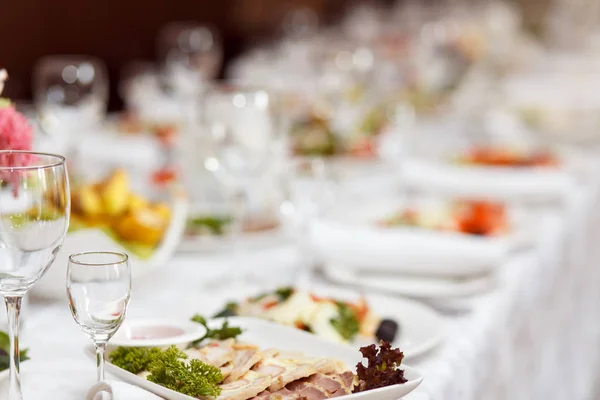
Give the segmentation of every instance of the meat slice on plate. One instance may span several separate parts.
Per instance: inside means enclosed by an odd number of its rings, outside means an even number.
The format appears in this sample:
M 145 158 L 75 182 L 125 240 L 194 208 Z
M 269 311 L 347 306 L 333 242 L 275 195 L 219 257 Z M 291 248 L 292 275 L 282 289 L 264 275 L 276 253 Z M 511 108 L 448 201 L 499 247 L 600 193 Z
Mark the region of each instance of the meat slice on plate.
M 269 375 L 274 379 L 269 387 L 269 391 L 274 392 L 281 389 L 290 383 L 300 379 L 305 378 L 317 373 L 327 374 L 335 371 L 337 366 L 336 362 L 323 358 L 312 358 L 308 357 L 294 358 L 285 358 L 280 355 L 273 357 L 264 359 L 254 367 L 254 371 Z
M 234 355 L 233 361 L 230 363 L 232 368 L 232 369 L 225 380 L 225 383 L 229 383 L 234 381 L 238 379 L 242 376 L 246 374 L 256 364 L 263 358 L 262 354 L 259 350 L 255 349 L 245 349 L 243 350 L 237 350 Z
M 252 371 L 249 371 L 242 377 L 239 380 L 221 385 L 221 393 L 217 400 L 245 400 L 253 398 L 268 388 L 272 380 L 271 376 Z
M 214 341 L 198 349 L 194 348 L 188 349 L 184 352 L 191 358 L 194 358 L 219 368 L 232 361 L 235 353 L 233 346 L 234 344 L 234 339 L 229 339 L 224 341 Z
M 287 385 L 286 388 L 291 391 L 302 395 L 307 394 L 316 394 L 315 389 L 323 394 L 323 398 L 337 397 L 350 394 L 352 390 L 353 380 L 353 374 L 349 371 L 342 374 L 315 374 L 307 378 L 293 382 Z

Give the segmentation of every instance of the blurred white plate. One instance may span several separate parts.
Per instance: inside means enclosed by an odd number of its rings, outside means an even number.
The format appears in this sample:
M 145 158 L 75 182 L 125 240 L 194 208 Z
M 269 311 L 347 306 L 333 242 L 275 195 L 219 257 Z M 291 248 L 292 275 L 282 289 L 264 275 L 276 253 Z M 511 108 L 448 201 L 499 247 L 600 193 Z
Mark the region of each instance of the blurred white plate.
M 355 365 L 363 360 L 358 348 L 333 343 L 306 332 L 259 319 L 233 317 L 228 319 L 231 326 L 240 326 L 244 331 L 239 340 L 257 345 L 263 349 L 272 348 L 295 352 L 302 352 L 310 356 L 319 357 L 326 357 L 343 361 L 347 366 L 349 370 L 354 371 Z M 397 400 L 414 390 L 423 381 L 423 376 L 417 371 L 412 368 L 403 365 L 407 382 L 402 384 L 346 396 L 340 397 L 340 399 L 384 400 Z M 165 388 L 117 367 L 107 361 L 106 370 L 120 379 L 131 384 L 136 385 L 168 400 L 190 400 L 194 398 Z M 93 346 L 87 346 L 85 352 L 91 359 L 95 359 L 95 352 Z M 218 319 L 211 321 L 210 327 L 217 327 L 223 321 Z
M 206 328 L 200 324 L 190 321 L 177 321 L 166 319 L 127 319 L 110 341 L 111 346 L 153 347 L 162 347 L 172 345 L 181 345 L 189 343 L 201 338 L 206 334 Z
M 355 287 L 381 291 L 392 294 L 424 299 L 441 300 L 469 297 L 490 291 L 497 285 L 493 276 L 487 275 L 481 277 L 437 279 L 412 276 L 401 276 L 389 274 L 374 274 L 370 272 L 361 272 L 345 267 L 334 265 L 328 265 L 323 268 L 325 276 L 334 283 L 349 285 Z
M 414 159 L 406 162 L 403 171 L 403 177 L 408 185 L 423 191 L 457 196 L 529 203 L 536 203 L 559 202 L 569 193 L 573 185 L 573 177 L 564 169 L 493 167 L 455 165 L 448 162 Z
M 454 277 L 488 274 L 504 262 L 511 252 L 530 246 L 535 243 L 536 235 L 532 218 L 526 213 L 514 208 L 508 210 L 512 227 L 511 232 L 504 236 L 487 237 L 409 227 L 390 228 L 377 226 L 377 222 L 402 208 L 402 203 L 386 200 L 339 207 L 337 211 L 313 224 L 311 231 L 313 243 L 318 254 L 325 264 L 343 265 L 354 270 L 386 271 L 391 274 L 407 274 L 423 276 Z
M 357 301 L 363 295 L 370 309 L 380 318 L 393 320 L 398 324 L 399 330 L 393 345 L 400 348 L 408 359 L 420 357 L 434 349 L 444 340 L 446 333 L 446 321 L 437 311 L 421 303 L 415 301 L 371 293 L 361 293 L 355 290 L 340 288 L 329 285 L 315 288 L 313 284 L 309 291 L 319 296 L 337 299 L 344 301 Z M 231 298 L 227 301 L 243 301 L 245 297 L 241 296 L 237 299 Z M 362 344 L 369 339 L 361 338 L 357 340 Z

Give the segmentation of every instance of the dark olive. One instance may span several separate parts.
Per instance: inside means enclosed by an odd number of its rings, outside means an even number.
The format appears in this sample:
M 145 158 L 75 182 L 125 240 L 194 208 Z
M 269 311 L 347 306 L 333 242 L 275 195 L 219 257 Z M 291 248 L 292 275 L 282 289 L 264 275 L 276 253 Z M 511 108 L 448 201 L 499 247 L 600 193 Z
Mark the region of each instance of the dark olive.
M 399 326 L 397 322 L 389 319 L 383 319 L 380 324 L 376 332 L 376 336 L 378 340 L 386 341 L 392 343 L 396 337 L 399 330 Z

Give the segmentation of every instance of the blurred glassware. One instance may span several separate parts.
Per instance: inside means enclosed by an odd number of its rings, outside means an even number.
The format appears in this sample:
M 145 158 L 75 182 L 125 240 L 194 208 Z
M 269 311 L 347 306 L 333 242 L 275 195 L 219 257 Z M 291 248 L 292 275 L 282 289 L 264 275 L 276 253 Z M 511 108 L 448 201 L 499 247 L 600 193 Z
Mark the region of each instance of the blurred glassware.
M 23 151 L 0 151 L 0 256 L 2 260 L 0 264 L 0 293 L 5 300 L 8 317 L 10 344 L 10 378 L 8 400 L 22 400 L 19 366 L 19 320 L 22 298 L 40 279 L 52 263 L 66 235 L 70 217 L 70 199 L 69 182 L 64 157 L 56 155 Z
M 287 12 L 282 21 L 282 29 L 285 36 L 288 37 L 298 39 L 310 37 L 316 34 L 319 28 L 319 23 L 320 23 L 318 14 L 310 7 L 297 7 Z
M 85 252 L 73 254 L 69 257 L 66 285 L 70 309 L 75 321 L 80 327 L 93 341 L 96 349 L 97 361 L 97 381 L 104 381 L 104 354 L 109 340 L 116 332 L 124 321 L 131 291 L 131 273 L 128 256 L 122 253 L 106 252 Z
M 311 223 L 335 204 L 335 187 L 334 178 L 330 167 L 322 158 L 314 157 L 306 158 L 293 158 L 287 163 L 281 176 L 284 194 L 284 200 L 280 207 L 280 213 L 287 227 L 291 228 L 292 234 L 296 242 L 298 257 L 298 263 L 292 281 L 295 286 L 310 287 L 312 277 L 317 261 L 311 244 L 310 231 Z
M 109 90 L 107 70 L 103 62 L 95 57 L 80 55 L 54 55 L 42 58 L 35 67 L 33 81 L 33 95 L 39 122 L 43 130 L 52 135 L 71 133 L 70 140 L 80 140 L 80 138 L 72 135 L 93 128 L 104 119 L 107 110 Z
M 168 86 L 178 94 L 196 96 L 205 84 L 213 80 L 218 76 L 223 60 L 223 50 L 221 38 L 216 30 L 208 25 L 180 22 L 175 22 L 165 26 L 159 33 L 157 45 L 159 57 L 164 69 L 164 78 Z
M 285 154 L 285 136 L 282 131 L 284 129 L 274 97 L 265 90 L 256 88 L 215 85 L 203 96 L 201 111 L 202 129 L 210 136 L 213 149 L 213 156 L 206 158 L 204 167 L 212 172 L 224 183 L 234 210 L 234 224 L 231 237 L 235 247 L 239 247 L 243 224 L 248 218 L 249 194 L 256 180 L 279 168 Z

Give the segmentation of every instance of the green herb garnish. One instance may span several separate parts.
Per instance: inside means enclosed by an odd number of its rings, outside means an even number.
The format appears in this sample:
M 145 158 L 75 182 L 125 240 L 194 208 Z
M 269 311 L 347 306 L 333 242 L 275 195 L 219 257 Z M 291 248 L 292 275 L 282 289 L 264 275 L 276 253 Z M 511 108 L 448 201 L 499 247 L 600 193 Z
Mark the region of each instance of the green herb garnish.
M 336 304 L 338 308 L 339 314 L 337 318 L 333 318 L 329 321 L 339 334 L 346 340 L 351 340 L 359 333 L 360 329 L 360 325 L 358 319 L 354 310 L 345 304 L 341 302 L 337 302 Z
M 0 371 L 4 370 L 9 369 L 10 365 L 10 339 L 8 335 L 4 332 L 0 332 Z M 25 349 L 20 351 L 19 356 L 20 354 L 20 361 L 25 361 L 29 359 L 27 355 L 29 349 Z
M 241 328 L 237 327 L 230 327 L 229 323 L 226 319 L 222 325 L 220 329 L 212 329 L 208 327 L 206 319 L 202 316 L 197 314 L 190 319 L 194 322 L 197 322 L 205 327 L 207 332 L 203 337 L 191 343 L 190 347 L 196 346 L 206 339 L 223 340 L 231 338 L 235 338 L 242 333 Z
M 278 288 L 275 292 L 275 294 L 280 298 L 278 299 L 282 302 L 286 301 L 289 297 L 291 297 L 294 292 L 294 291 L 293 287 L 281 287 L 283 288 Z
M 221 217 L 213 216 L 198 216 L 193 218 L 188 219 L 187 224 L 188 230 L 194 233 L 203 228 L 207 229 L 211 235 L 222 236 L 225 232 L 225 227 L 232 222 L 232 218 L 228 216 Z
M 219 369 L 211 365 L 204 363 L 197 359 L 191 359 L 188 364 L 185 360 L 189 357 L 175 346 L 171 346 L 167 350 L 161 351 L 157 354 L 153 356 L 148 368 L 150 375 L 146 378 L 150 381 L 158 384 L 167 388 L 189 396 L 196 397 L 209 396 L 216 397 L 220 395 L 221 389 L 218 385 L 224 380 L 223 375 Z
M 145 371 L 150 373 L 147 378 L 150 381 L 172 390 L 194 397 L 207 396 L 218 396 L 222 389 L 217 385 L 225 379 L 219 369 L 196 359 L 186 362 L 188 356 L 174 345 L 165 350 L 156 347 L 148 348 L 126 347 L 119 347 L 109 354 L 109 359 L 112 364 L 135 374 Z
M 111 363 L 125 370 L 134 374 L 146 371 L 151 361 L 162 351 L 158 348 L 148 348 L 126 347 L 119 347 L 110 353 L 109 358 Z
M 214 315 L 213 318 L 222 318 L 227 317 L 234 316 L 238 314 L 238 309 L 239 305 L 235 302 L 230 302 L 225 305 L 224 309 Z

